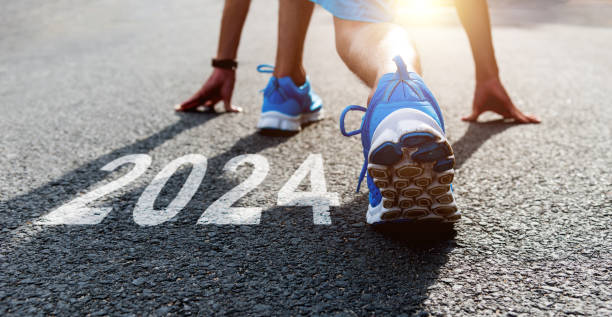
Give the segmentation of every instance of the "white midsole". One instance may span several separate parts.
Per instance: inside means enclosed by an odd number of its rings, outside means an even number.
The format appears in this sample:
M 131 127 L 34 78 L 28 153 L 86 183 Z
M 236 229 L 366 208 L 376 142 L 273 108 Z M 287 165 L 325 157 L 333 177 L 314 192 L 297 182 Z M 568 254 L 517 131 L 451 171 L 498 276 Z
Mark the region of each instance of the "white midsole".
M 382 120 L 377 127 L 374 132 L 370 149 L 370 152 L 376 149 L 385 142 L 389 142 L 398 143 L 401 137 L 407 133 L 418 132 L 428 132 L 439 137 L 440 139 L 444 140 L 445 138 L 444 133 L 436 121 L 428 115 L 421 111 L 409 108 L 405 108 L 394 111 Z
M 291 116 L 277 111 L 270 111 L 262 113 L 258 123 L 257 128 L 262 129 L 266 129 L 266 128 L 283 130 L 290 131 L 299 131 L 301 124 L 307 123 L 320 120 L 323 118 L 323 109 L 315 112 L 310 113 L 306 113 L 295 116 Z

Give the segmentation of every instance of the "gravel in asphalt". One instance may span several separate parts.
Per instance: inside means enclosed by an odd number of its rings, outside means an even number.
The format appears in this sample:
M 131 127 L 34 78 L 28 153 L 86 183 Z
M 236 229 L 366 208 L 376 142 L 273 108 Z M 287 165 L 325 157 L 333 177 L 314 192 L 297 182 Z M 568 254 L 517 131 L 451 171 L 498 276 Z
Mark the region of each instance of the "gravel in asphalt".
M 512 125 L 487 115 L 488 123 L 468 124 L 459 119 L 470 110 L 474 81 L 469 46 L 454 17 L 442 26 L 420 25 L 410 27 L 422 57 L 425 78 L 444 109 L 449 139 L 458 159 L 454 188 L 464 219 L 453 228 L 422 228 L 374 230 L 364 223 L 368 192 L 354 193 L 362 160 L 360 139 L 342 137 L 337 129 L 339 113 L 348 104 L 363 104 L 368 90 L 347 70 L 334 51 L 332 18 L 321 9 L 315 12 L 306 44 L 305 64 L 316 91 L 322 96 L 328 117 L 293 136 L 264 136 L 255 130 L 263 88 L 268 78 L 254 70 L 257 64 L 274 61 L 276 26 L 276 2 L 254 1 L 241 44 L 240 63 L 234 101 L 246 110 L 240 114 L 176 114 L 171 107 L 192 94 L 209 74 L 209 58 L 215 53 L 221 1 L 45 1 L 7 2 L 0 13 L 0 235 L 0 315 L 330 315 L 612 315 L 611 261 L 612 195 L 610 123 L 612 119 L 610 87 L 612 30 L 603 19 L 588 18 L 611 12 L 602 0 L 567 18 L 554 12 L 567 12 L 567 7 L 497 8 L 493 14 L 495 44 L 503 81 L 518 107 L 543 118 L 540 125 Z M 175 217 L 157 226 L 141 227 L 134 222 L 131 214 L 141 194 L 158 172 L 172 160 L 195 152 L 209 159 L 206 174 L 194 197 Z M 129 165 L 110 173 L 99 169 L 116 158 L 139 153 L 151 155 L 152 165 L 136 181 L 96 201 L 94 206 L 113 208 L 99 225 L 36 226 L 33 222 L 54 209 L 127 173 Z M 249 176 L 254 167 L 244 165 L 235 174 L 222 171 L 227 162 L 242 154 L 261 154 L 271 167 L 263 182 L 233 206 L 263 208 L 259 225 L 195 225 L 204 211 L 215 201 Z M 330 208 L 331 225 L 314 225 L 312 207 L 277 206 L 278 191 L 311 153 L 322 155 L 327 192 L 339 194 L 340 204 Z M 173 201 L 192 169 L 181 168 L 170 178 L 153 205 L 161 209 Z M 349 117 L 348 126 L 358 126 L 360 117 Z M 299 188 L 312 191 L 307 180 Z

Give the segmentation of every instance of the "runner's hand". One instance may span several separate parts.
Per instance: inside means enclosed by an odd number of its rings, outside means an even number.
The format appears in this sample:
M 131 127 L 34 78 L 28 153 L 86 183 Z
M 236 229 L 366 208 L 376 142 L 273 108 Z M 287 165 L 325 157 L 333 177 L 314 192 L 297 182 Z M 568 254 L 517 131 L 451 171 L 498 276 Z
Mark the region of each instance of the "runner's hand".
M 513 119 L 517 122 L 522 123 L 540 123 L 540 120 L 534 116 L 525 114 L 522 112 L 515 106 L 498 78 L 497 77 L 480 82 L 477 82 L 473 103 L 472 113 L 468 116 L 462 118 L 462 120 L 475 122 L 481 114 L 487 111 L 491 111 L 501 115 L 502 116 L 507 119 Z
M 226 112 L 239 112 L 243 110 L 239 107 L 236 107 L 231 104 L 231 99 L 235 82 L 235 71 L 226 69 L 214 68 L 213 72 L 203 86 L 190 99 L 175 107 L 175 111 L 195 111 L 199 106 L 208 107 L 212 107 L 220 101 L 223 101 Z

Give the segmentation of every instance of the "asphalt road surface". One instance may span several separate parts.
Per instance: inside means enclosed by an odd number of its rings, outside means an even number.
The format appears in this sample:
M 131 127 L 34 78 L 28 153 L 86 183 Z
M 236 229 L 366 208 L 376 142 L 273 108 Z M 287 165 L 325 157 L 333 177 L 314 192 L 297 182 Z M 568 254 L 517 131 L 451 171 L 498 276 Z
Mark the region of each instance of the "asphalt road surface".
M 453 229 L 413 228 L 408 231 L 374 230 L 365 224 L 367 192 L 354 193 L 362 161 L 360 138 L 343 138 L 338 131 L 338 115 L 347 104 L 364 104 L 367 90 L 344 66 L 334 50 L 332 19 L 326 11 L 316 10 L 307 40 L 305 62 L 315 90 L 323 97 L 327 118 L 293 136 L 263 136 L 254 129 L 267 76 L 254 71 L 258 64 L 274 62 L 277 1 L 255 0 L 244 32 L 234 101 L 246 110 L 240 114 L 176 114 L 171 108 L 197 89 L 209 73 L 209 59 L 215 52 L 222 1 L 26 1 L 4 2 L 0 16 L 0 315 L 186 315 L 422 315 L 612 315 L 612 153 L 610 149 L 612 42 L 609 1 L 504 2 L 493 8 L 494 37 L 503 82 L 519 107 L 542 118 L 541 125 L 513 125 L 485 116 L 487 123 L 467 124 L 459 118 L 469 112 L 474 83 L 468 42 L 451 11 L 438 26 L 424 23 L 409 26 L 422 56 L 425 77 L 444 109 L 449 137 L 458 161 L 454 187 L 463 218 Z M 313 206 L 292 206 L 295 191 L 311 192 Z M 361 118 L 352 115 L 347 124 L 357 127 Z

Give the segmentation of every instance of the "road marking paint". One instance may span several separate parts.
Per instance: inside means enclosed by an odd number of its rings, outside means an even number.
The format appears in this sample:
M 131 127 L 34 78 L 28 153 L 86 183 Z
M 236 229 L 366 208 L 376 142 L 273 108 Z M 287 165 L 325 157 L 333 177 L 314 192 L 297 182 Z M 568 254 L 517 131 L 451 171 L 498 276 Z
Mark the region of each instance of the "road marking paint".
M 338 193 L 327 192 L 326 183 L 324 175 L 323 162 L 321 154 L 310 154 L 307 158 L 279 191 L 277 203 L 280 206 L 313 206 L 313 220 L 314 224 L 331 225 L 331 219 L 329 213 L 330 206 L 340 206 L 340 201 Z M 301 182 L 310 173 L 311 192 L 298 192 L 297 189 Z
M 98 188 L 63 205 L 37 220 L 34 224 L 43 225 L 59 225 L 63 224 L 72 225 L 86 225 L 99 224 L 107 215 L 112 209 L 112 207 L 87 207 L 88 204 L 129 184 L 139 177 L 147 170 L 150 165 L 152 160 L 150 156 L 145 154 L 133 154 L 121 157 L 105 165 L 101 170 L 111 172 L 125 164 L 131 163 L 135 165 L 127 174 L 105 185 Z
M 133 219 L 139 226 L 152 226 L 161 224 L 175 217 L 190 201 L 198 190 L 207 170 L 207 158 L 198 154 L 189 154 L 172 161 L 160 171 L 142 193 L 133 211 Z M 112 172 L 124 164 L 133 163 L 133 167 L 128 173 L 117 179 L 67 203 L 34 221 L 33 225 L 88 225 L 99 224 L 111 211 L 112 207 L 87 207 L 90 203 L 127 185 L 142 175 L 151 166 L 151 156 L 144 154 L 134 154 L 121 157 L 105 165 L 101 170 Z M 327 192 L 322 154 L 310 154 L 278 192 L 277 202 L 278 206 L 313 206 L 313 224 L 330 225 L 331 221 L 329 212 L 330 206 L 340 206 L 339 193 Z M 262 207 L 232 207 L 232 205 L 262 183 L 269 171 L 269 162 L 264 156 L 257 154 L 246 154 L 231 159 L 224 167 L 224 171 L 233 173 L 244 164 L 252 164 L 254 168 L 250 176 L 245 180 L 211 204 L 198 219 L 197 224 L 260 224 Z M 179 192 L 166 208 L 160 210 L 154 209 L 154 202 L 168 181 L 180 167 L 186 164 L 192 164 L 192 170 Z M 306 192 L 296 190 L 309 173 L 311 191 Z
M 171 162 L 162 169 L 147 187 L 142 194 L 137 203 L 133 213 L 133 218 L 136 223 L 141 226 L 151 226 L 158 225 L 169 220 L 178 214 L 189 202 L 197 191 L 205 175 L 207 167 L 207 158 L 198 154 L 189 154 L 176 159 Z M 190 174 L 179 192 L 174 199 L 165 209 L 160 210 L 154 209 L 154 202 L 168 181 L 177 170 L 177 169 L 186 164 L 191 164 L 192 168 Z
M 257 154 L 241 155 L 230 160 L 224 167 L 224 171 L 229 172 L 236 172 L 237 168 L 243 164 L 249 163 L 253 165 L 254 169 L 249 177 L 244 181 L 225 194 L 208 207 L 198 220 L 196 224 L 234 224 L 238 225 L 253 224 L 259 224 L 261 216 L 262 208 L 258 207 L 230 207 L 237 201 L 256 187 L 264 180 L 268 173 L 269 169 L 269 165 L 268 161 L 264 156 Z

